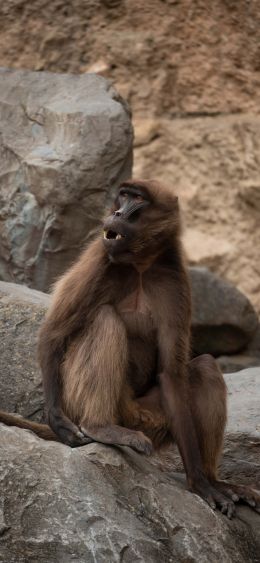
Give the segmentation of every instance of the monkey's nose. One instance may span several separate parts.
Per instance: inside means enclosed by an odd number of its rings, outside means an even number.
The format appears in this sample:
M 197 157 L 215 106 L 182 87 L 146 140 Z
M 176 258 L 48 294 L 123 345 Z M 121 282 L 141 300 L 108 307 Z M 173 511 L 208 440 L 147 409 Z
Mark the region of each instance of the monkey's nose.
M 120 216 L 123 214 L 119 211 L 115 211 L 114 215 L 116 216 Z

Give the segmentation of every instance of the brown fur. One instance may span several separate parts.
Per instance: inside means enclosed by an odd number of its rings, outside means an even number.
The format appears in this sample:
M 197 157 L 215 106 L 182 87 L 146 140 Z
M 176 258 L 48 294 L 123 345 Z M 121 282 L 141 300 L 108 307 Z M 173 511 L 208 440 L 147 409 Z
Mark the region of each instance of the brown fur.
M 217 504 L 231 516 L 233 512 L 233 503 L 216 487 L 217 467 L 221 451 L 226 417 L 226 390 L 224 381 L 214 359 L 207 355 L 189 361 L 191 305 L 190 287 L 180 239 L 180 221 L 177 197 L 159 183 L 152 181 L 128 181 L 123 186 L 131 192 L 125 196 L 119 194 L 105 223 L 105 228 L 117 232 L 125 232 L 126 251 L 117 253 L 117 243 L 107 239 L 104 244 L 100 234 L 56 285 L 51 306 L 41 329 L 39 339 L 39 357 L 42 370 L 48 420 L 58 439 L 72 446 L 82 445 L 93 440 L 116 445 L 127 445 L 145 453 L 151 453 L 152 445 L 157 448 L 176 439 L 182 456 L 190 488 L 200 494 L 213 506 Z M 48 428 L 18 419 L 14 424 L 31 429 L 45 439 L 53 439 L 53 432 Z M 0 412 L 0 420 L 10 424 L 15 419 Z M 133 190 L 140 190 L 141 196 L 137 200 Z M 130 203 L 122 204 L 123 197 L 129 198 Z M 138 217 L 132 214 L 138 209 Z
M 34 422 L 30 420 L 25 419 L 17 415 L 13 415 L 0 410 L 0 422 L 2 422 L 9 426 L 15 426 L 19 428 L 26 429 L 33 431 L 37 435 L 42 438 L 46 440 L 55 441 L 59 441 L 57 436 L 50 428 L 47 424 L 43 424 Z

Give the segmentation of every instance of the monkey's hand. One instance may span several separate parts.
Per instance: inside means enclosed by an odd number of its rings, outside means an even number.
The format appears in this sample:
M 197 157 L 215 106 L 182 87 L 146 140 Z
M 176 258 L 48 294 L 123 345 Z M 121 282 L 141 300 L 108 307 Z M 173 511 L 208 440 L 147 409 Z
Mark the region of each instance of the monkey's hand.
M 65 415 L 60 407 L 53 407 L 49 409 L 48 416 L 48 423 L 51 428 L 55 433 L 61 442 L 71 447 L 77 447 L 85 445 L 90 443 L 93 441 L 92 438 L 85 436 L 75 424 L 71 422 L 69 418 L 65 416 Z
M 202 477 L 200 479 L 194 480 L 192 484 L 188 487 L 191 491 L 197 494 L 207 502 L 214 511 L 218 507 L 224 515 L 225 513 L 230 520 L 235 514 L 235 505 L 233 501 L 229 498 L 220 492 L 213 486 L 209 482 L 206 478 Z

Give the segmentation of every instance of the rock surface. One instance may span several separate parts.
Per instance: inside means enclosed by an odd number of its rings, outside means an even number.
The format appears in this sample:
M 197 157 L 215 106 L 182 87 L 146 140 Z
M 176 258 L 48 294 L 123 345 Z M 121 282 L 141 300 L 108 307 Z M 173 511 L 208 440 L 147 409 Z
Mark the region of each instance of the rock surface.
M 228 388 L 229 416 L 227 430 L 229 434 L 244 433 L 256 438 L 260 440 L 260 411 L 259 407 L 260 403 L 260 368 L 258 367 L 242 370 L 234 375 L 235 374 L 226 374 L 225 378 Z M 260 466 L 259 468 L 259 478 L 260 476 Z
M 134 175 L 141 177 L 152 175 L 159 178 L 174 189 L 179 196 L 182 207 L 185 226 L 184 239 L 187 255 L 191 265 L 204 265 L 233 283 L 250 298 L 259 313 L 260 311 L 260 275 L 258 251 L 259 245 L 259 196 L 260 190 L 259 183 L 258 164 L 260 156 L 260 145 L 259 141 L 260 123 L 259 115 L 220 115 L 203 117 L 168 120 L 154 120 L 150 125 L 154 135 L 153 140 L 135 149 L 135 160 Z M 145 120 L 139 126 L 141 130 L 146 127 Z
M 48 295 L 23 286 L 10 283 L 0 282 L 0 356 L 1 366 L 0 389 L 0 408 L 9 412 L 17 412 L 27 418 L 38 420 L 43 420 L 43 402 L 41 376 L 36 357 L 36 349 L 37 331 L 44 315 L 49 301 Z
M 248 299 L 238 290 L 232 285 L 209 271 L 205 268 L 190 268 L 193 303 L 192 335 L 193 337 L 192 344 L 193 350 L 196 355 L 203 353 L 210 353 L 216 356 L 223 354 L 231 354 L 239 351 L 244 348 L 253 337 L 259 324 L 258 317 L 254 309 Z
M 209 6 L 208 0 L 194 0 L 191 7 L 189 0 L 150 0 L 144 10 L 139 0 L 77 0 L 77 11 L 64 0 L 46 0 L 42 10 L 42 0 L 6 0 L 0 7 L 0 42 L 1 64 L 12 67 L 59 72 L 101 72 L 113 78 L 123 94 L 131 103 L 136 114 L 147 117 L 156 115 L 169 117 L 191 115 L 195 118 L 210 114 L 217 115 L 245 111 L 259 111 L 259 61 L 258 57 L 260 20 L 258 0 L 236 2 L 219 0 Z
M 73 450 L 66 446 L 42 441 L 29 432 L 1 426 L 0 484 L 2 503 L 0 514 L 0 563 L 33 563 L 88 562 L 113 563 L 139 561 L 144 563 L 196 561 L 218 563 L 255 563 L 260 561 L 260 539 L 259 516 L 246 507 L 238 507 L 236 519 L 230 521 L 219 513 L 214 512 L 200 499 L 187 491 L 182 477 L 176 472 L 174 453 L 170 452 L 150 458 L 143 457 L 126 448 L 111 448 L 96 444 Z M 255 484 L 259 483 L 259 446 L 251 447 L 251 462 L 244 455 L 242 462 L 239 458 L 242 449 L 248 447 L 248 442 L 255 437 L 255 423 L 259 425 L 259 393 L 260 371 L 249 370 L 245 374 L 227 376 L 230 394 L 230 411 L 229 432 L 222 472 L 225 476 L 233 475 L 239 481 L 239 462 L 243 467 L 242 476 L 248 480 L 255 476 Z M 245 398 L 245 385 L 248 393 Z
M 228 356 L 220 356 L 216 359 L 220 368 L 223 373 L 232 373 L 237 372 L 244 369 L 252 367 L 260 367 L 260 357 L 249 355 L 245 352 L 240 354 L 235 354 Z
M 249 355 L 255 356 L 259 358 L 260 358 L 260 323 L 258 327 L 258 328 L 253 338 L 249 344 L 246 350 L 246 353 Z
M 128 109 L 116 92 L 104 78 L 93 75 L 67 75 L 0 69 L 0 149 L 1 161 L 0 184 L 0 279 L 19 282 L 46 292 L 52 283 L 68 266 L 78 254 L 102 216 L 110 194 L 120 182 L 131 175 L 132 151 L 132 130 Z

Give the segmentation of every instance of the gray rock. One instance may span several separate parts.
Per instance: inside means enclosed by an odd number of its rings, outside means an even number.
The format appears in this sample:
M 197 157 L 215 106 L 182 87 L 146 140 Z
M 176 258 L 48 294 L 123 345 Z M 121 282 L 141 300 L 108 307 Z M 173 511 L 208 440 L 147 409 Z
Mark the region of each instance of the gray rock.
M 0 408 L 9 412 L 17 412 L 28 418 L 39 420 L 43 420 L 43 402 L 41 376 L 36 357 L 36 346 L 37 332 L 50 298 L 45 294 L 38 291 L 29 289 L 24 286 L 10 283 L 0 282 L 0 353 L 1 367 L 0 390 Z
M 227 518 L 213 511 L 200 499 L 186 490 L 183 480 L 164 467 L 157 456 L 151 459 L 142 457 L 126 448 L 114 448 L 95 444 L 72 450 L 67 446 L 42 441 L 29 432 L 1 426 L 0 486 L 2 502 L 0 563 L 68 563 L 72 562 L 85 563 L 113 563 L 138 561 L 144 563 L 196 562 L 209 563 L 257 562 L 260 546 L 256 531 L 256 520 L 243 521 L 245 513 L 249 514 L 249 508 L 241 512 L 239 518 L 230 522 Z
M 243 349 L 252 339 L 259 325 L 258 317 L 253 307 L 247 297 L 243 294 L 234 286 L 211 272 L 206 268 L 195 267 L 190 269 L 192 287 L 193 307 L 192 329 L 193 343 L 193 350 L 196 355 L 203 353 L 209 353 L 215 356 L 236 353 Z
M 96 227 L 111 194 L 121 181 L 131 175 L 132 153 L 132 129 L 128 109 L 116 92 L 104 78 L 94 75 L 70 75 L 0 69 L 0 278 L 7 281 L 15 281 L 44 291 L 48 290 L 51 284 L 68 266 L 78 254 Z
M 229 434 L 242 433 L 247 434 L 260 440 L 260 367 L 256 367 L 243 370 L 235 374 L 225 374 L 225 380 L 228 387 L 229 417 L 227 431 Z
M 20 301 L 38 305 L 41 307 L 46 308 L 49 306 L 51 299 L 50 295 L 47 294 L 40 291 L 31 289 L 26 286 L 8 282 L 0 281 L 0 293 L 2 297 L 2 302 L 6 303 L 14 301 Z
M 246 350 L 247 355 L 256 356 L 260 359 L 260 324 L 259 322 L 257 330 L 253 338 L 249 344 Z
M 224 373 L 233 373 L 247 368 L 260 366 L 260 357 L 249 355 L 244 353 L 242 354 L 238 354 L 227 356 L 221 356 L 217 358 L 217 362 L 223 374 Z
M 224 375 L 228 388 L 228 421 L 224 447 L 224 454 L 221 466 L 221 476 L 230 480 L 247 485 L 250 484 L 260 491 L 260 411 L 259 407 L 260 403 L 260 367 L 246 369 L 236 373 Z M 252 513 L 243 514 L 243 519 L 250 522 L 252 518 Z M 259 521 L 255 530 L 260 542 L 260 521 Z M 257 561 L 260 561 L 260 549 Z

